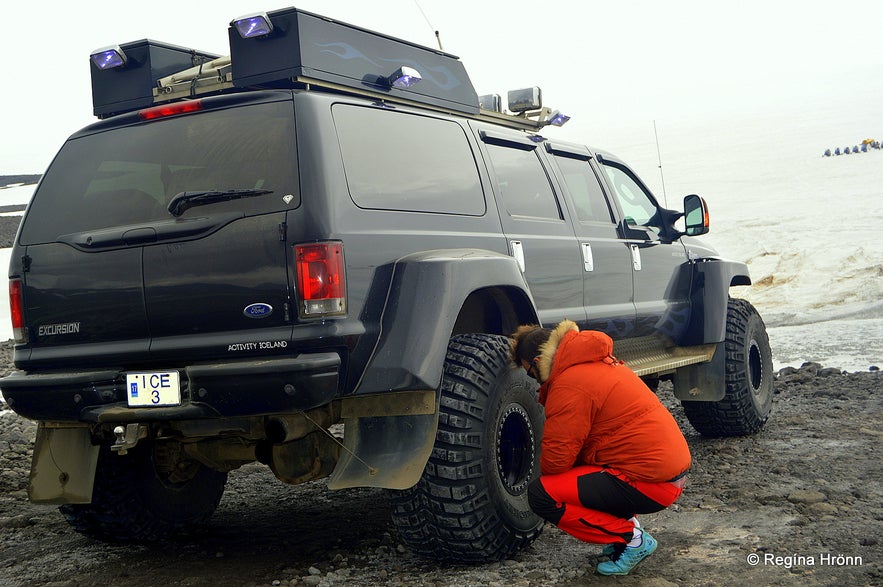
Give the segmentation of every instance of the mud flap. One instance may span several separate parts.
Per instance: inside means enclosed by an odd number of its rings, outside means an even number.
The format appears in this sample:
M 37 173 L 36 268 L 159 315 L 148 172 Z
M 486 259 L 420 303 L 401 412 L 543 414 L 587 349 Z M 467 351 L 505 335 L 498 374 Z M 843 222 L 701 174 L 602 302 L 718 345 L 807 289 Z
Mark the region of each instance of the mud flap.
M 31 502 L 50 504 L 91 504 L 94 479 L 100 447 L 92 444 L 89 427 L 83 426 L 45 423 L 41 422 L 38 428 L 33 455 L 28 493 Z
M 673 381 L 674 385 L 674 396 L 681 401 L 719 401 L 723 399 L 726 391 L 725 372 L 725 364 L 726 354 L 723 343 L 718 343 L 711 361 L 678 368 Z
M 340 458 L 328 482 L 328 489 L 340 489 L 352 487 L 375 487 L 393 489 L 406 489 L 415 485 L 420 478 L 435 443 L 438 421 L 435 391 L 393 393 L 362 398 L 353 398 L 343 402 L 341 413 L 345 423 L 344 440 Z M 389 415 L 390 411 L 399 415 Z

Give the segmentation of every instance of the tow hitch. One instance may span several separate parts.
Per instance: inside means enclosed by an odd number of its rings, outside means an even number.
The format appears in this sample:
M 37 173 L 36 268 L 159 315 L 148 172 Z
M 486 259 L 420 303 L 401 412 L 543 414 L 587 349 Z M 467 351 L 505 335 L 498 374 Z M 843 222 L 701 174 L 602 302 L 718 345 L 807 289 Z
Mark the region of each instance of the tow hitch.
M 134 448 L 140 439 L 147 437 L 147 427 L 137 423 L 131 423 L 124 426 L 120 425 L 115 427 L 113 431 L 116 438 L 115 442 L 111 447 L 112 451 L 117 452 L 121 455 L 125 455 L 129 449 Z

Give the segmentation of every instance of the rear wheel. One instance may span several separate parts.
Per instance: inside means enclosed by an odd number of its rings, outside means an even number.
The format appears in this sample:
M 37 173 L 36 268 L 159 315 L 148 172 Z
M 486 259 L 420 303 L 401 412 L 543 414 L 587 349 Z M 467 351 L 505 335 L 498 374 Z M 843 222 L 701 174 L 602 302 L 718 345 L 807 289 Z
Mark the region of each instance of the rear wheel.
M 471 562 L 499 560 L 528 545 L 540 534 L 544 522 L 529 509 L 526 492 L 529 482 L 539 475 L 539 453 L 543 422 L 542 410 L 536 400 L 536 385 L 522 370 L 512 368 L 508 358 L 508 339 L 501 336 L 469 334 L 454 337 L 449 344 L 442 389 L 438 432 L 435 446 L 420 481 L 412 489 L 391 492 L 393 519 L 402 541 L 418 554 L 432 558 Z
M 99 455 L 91 504 L 65 504 L 59 508 L 66 519 L 77 531 L 102 540 L 118 542 L 152 541 L 183 532 L 208 519 L 216 509 L 223 494 L 227 473 L 212 470 L 195 461 L 180 458 L 180 445 L 176 443 L 164 443 L 158 446 L 151 441 L 143 441 L 123 456 L 112 452 L 107 444 L 102 446 Z
M 718 402 L 682 401 L 686 417 L 697 431 L 706 436 L 713 437 L 746 435 L 758 432 L 768 419 L 772 407 L 773 385 L 772 354 L 764 323 L 755 308 L 744 299 L 729 299 L 724 349 L 726 354 L 725 367 L 725 397 Z

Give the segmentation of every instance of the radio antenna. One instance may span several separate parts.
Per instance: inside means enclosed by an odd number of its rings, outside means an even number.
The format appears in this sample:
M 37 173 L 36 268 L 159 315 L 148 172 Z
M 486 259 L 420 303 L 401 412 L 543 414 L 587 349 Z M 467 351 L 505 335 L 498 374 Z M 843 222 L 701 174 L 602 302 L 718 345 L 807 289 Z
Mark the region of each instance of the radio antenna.
M 656 122 L 654 118 L 653 125 L 657 151 L 658 165 L 660 172 L 661 179 L 662 183 L 663 194 L 665 205 L 668 208 L 667 199 L 662 164 L 659 143 Z
M 435 29 L 424 11 L 420 5 L 417 0 L 413 0 L 419 11 L 420 11 L 431 30 L 433 30 L 437 41 L 438 45 L 440 51 L 444 51 L 440 38 L 440 32 L 436 29 Z

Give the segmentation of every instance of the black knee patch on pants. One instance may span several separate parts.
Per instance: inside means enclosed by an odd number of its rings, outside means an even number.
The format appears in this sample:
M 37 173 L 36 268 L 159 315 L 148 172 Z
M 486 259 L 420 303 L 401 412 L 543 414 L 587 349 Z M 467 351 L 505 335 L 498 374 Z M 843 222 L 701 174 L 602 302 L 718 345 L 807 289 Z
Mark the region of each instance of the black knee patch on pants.
M 649 498 L 621 479 L 603 471 L 599 471 L 580 476 L 577 480 L 578 496 L 582 505 L 587 508 L 608 513 L 626 519 L 637 514 L 655 513 L 666 508 Z
M 544 519 L 556 525 L 557 525 L 564 513 L 565 509 L 563 504 L 559 506 L 551 496 L 547 493 L 539 478 L 531 482 L 528 487 L 528 502 L 532 511 Z

